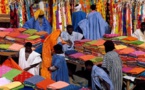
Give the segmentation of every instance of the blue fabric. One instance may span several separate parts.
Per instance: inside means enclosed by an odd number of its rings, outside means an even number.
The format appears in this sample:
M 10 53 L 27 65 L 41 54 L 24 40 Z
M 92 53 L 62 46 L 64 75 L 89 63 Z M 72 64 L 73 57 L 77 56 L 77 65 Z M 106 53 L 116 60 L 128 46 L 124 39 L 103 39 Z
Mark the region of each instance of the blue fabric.
M 102 18 L 101 14 L 95 11 L 90 13 L 89 12 L 87 19 L 85 19 L 79 22 L 78 24 L 81 29 L 82 29 L 83 33 L 83 34 L 86 39 L 95 40 L 102 38 L 103 38 L 104 33 L 105 34 L 109 34 L 110 33 L 110 29 L 108 23 Z
M 102 87 L 99 81 L 99 78 L 98 77 L 102 78 L 103 80 L 107 82 L 110 86 L 110 89 L 108 90 L 114 90 L 113 84 L 108 75 L 103 69 L 95 65 L 94 65 L 92 69 L 92 76 L 91 74 L 92 78 L 92 90 L 97 90 L 96 86 L 94 85 L 96 85 L 102 90 Z
M 34 20 L 36 19 L 33 17 L 31 19 L 26 22 L 23 26 L 23 28 L 30 29 L 36 29 L 38 31 L 42 31 L 43 30 L 47 32 L 49 33 L 47 34 L 50 34 L 52 30 L 51 31 L 51 27 L 49 23 L 45 17 L 44 16 L 42 26 L 40 26 L 38 20 Z
M 58 68 L 56 71 L 52 72 L 52 79 L 55 81 L 64 81 L 68 83 L 69 83 L 69 79 L 68 70 L 65 58 L 64 56 L 57 55 L 53 55 L 52 62 L 52 66 L 54 66 Z
M 35 90 L 31 87 L 26 86 L 23 88 L 19 90 Z
M 82 11 L 77 11 L 79 12 L 74 12 L 72 15 L 72 24 L 74 28 L 74 31 L 82 33 L 81 32 L 81 31 L 78 25 L 78 23 L 82 20 L 86 18 L 86 13 Z
M 35 50 L 36 52 L 41 54 L 42 52 L 42 48 L 43 44 L 39 45 Z
M 77 51 L 75 50 L 67 50 L 69 51 L 65 51 L 65 55 L 69 55 L 77 53 Z
M 70 85 L 60 90 L 77 90 L 81 89 L 81 87 L 70 84 Z
M 24 83 L 25 84 L 27 84 L 31 86 L 36 86 L 34 85 L 41 81 L 45 79 L 44 78 L 38 75 L 36 75 L 30 78 L 25 80 Z

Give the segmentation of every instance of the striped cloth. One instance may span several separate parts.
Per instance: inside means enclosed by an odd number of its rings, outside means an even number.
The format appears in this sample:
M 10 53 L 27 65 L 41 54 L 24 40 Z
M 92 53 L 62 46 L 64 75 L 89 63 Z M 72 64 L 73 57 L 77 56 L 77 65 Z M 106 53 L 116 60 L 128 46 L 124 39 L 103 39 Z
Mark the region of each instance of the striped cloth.
M 122 90 L 122 63 L 120 58 L 118 54 L 114 51 L 109 51 L 111 52 L 107 52 L 105 56 L 104 55 L 104 59 L 103 62 L 102 67 L 106 68 L 109 72 L 109 74 L 114 86 L 114 90 Z

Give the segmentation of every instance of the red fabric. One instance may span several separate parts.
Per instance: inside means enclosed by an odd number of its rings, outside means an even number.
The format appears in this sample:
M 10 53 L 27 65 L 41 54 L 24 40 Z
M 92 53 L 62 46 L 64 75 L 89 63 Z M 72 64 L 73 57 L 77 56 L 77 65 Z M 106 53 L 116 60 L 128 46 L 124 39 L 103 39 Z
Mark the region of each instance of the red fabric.
M 13 81 L 18 81 L 22 83 L 27 79 L 33 76 L 33 75 L 28 72 L 24 71 L 23 72 L 14 78 Z

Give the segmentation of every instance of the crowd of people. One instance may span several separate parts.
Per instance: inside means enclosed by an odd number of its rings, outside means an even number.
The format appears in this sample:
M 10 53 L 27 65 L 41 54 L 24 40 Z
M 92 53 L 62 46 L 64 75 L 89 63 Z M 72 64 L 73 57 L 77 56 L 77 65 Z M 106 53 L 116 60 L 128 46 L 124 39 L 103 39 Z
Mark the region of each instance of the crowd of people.
M 61 32 L 60 30 L 56 30 L 52 32 L 52 28 L 47 20 L 44 15 L 44 11 L 40 9 L 39 9 L 34 13 L 34 17 L 33 17 L 25 23 L 23 27 L 27 29 L 35 29 L 39 31 L 46 31 L 48 34 L 44 41 L 40 51 L 39 53 L 33 50 L 32 49 L 32 43 L 29 42 L 25 44 L 25 47 L 20 50 L 19 53 L 19 61 L 18 63 L 21 68 L 33 74 L 34 75 L 41 75 L 46 78 L 50 78 L 54 80 L 55 81 L 64 81 L 69 83 L 69 77 L 67 65 L 64 52 L 69 50 L 73 50 L 74 48 L 74 41 L 84 39 L 96 40 L 102 38 L 104 34 L 107 34 L 111 32 L 108 23 L 102 18 L 101 14 L 96 11 L 96 5 L 91 5 L 91 12 L 87 15 L 85 12 L 81 11 L 81 4 L 77 4 L 75 7 L 75 11 L 72 15 L 72 25 L 67 25 L 66 30 L 66 31 Z M 88 86 L 93 90 L 122 90 L 123 77 L 122 70 L 122 63 L 120 58 L 117 52 L 114 51 L 115 47 L 114 43 L 111 41 L 107 40 L 104 44 L 105 49 L 106 53 L 104 56 L 103 62 L 101 66 L 94 65 L 91 61 L 86 61 L 85 64 L 86 68 L 84 76 L 88 81 L 89 82 Z M 132 36 L 137 37 L 140 41 L 145 41 L 145 37 L 144 33 L 145 29 L 145 23 L 144 21 L 141 25 L 141 29 L 134 32 Z

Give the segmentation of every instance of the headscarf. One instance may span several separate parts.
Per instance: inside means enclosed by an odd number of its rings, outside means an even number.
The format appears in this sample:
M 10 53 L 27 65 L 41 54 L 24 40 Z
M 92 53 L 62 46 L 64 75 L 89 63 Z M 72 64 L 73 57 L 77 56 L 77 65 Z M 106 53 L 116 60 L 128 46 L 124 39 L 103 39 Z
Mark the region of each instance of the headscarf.
M 80 11 L 82 7 L 82 5 L 81 4 L 77 4 L 79 5 L 75 7 L 75 11 Z
M 39 15 L 44 15 L 44 11 L 40 9 L 38 10 L 34 13 L 34 17 L 36 21 L 37 20 Z

